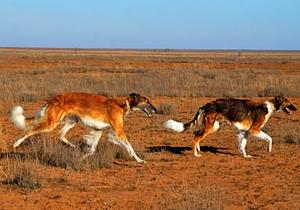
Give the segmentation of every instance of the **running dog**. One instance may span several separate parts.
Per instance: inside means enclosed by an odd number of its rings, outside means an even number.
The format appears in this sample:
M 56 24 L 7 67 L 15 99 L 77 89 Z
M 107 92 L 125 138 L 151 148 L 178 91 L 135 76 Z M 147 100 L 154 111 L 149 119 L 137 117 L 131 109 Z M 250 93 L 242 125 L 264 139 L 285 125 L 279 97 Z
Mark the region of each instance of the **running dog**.
M 143 112 L 146 116 L 150 117 L 157 111 L 147 98 L 135 93 L 132 93 L 127 97 L 107 98 L 103 96 L 98 96 L 85 93 L 68 93 L 59 95 L 47 101 L 45 105 L 38 111 L 35 117 L 27 118 L 23 115 L 23 108 L 19 106 L 13 107 L 11 114 L 11 118 L 18 128 L 25 130 L 25 135 L 14 143 L 12 147 L 17 147 L 27 138 L 35 134 L 45 132 L 50 132 L 60 123 L 64 125 L 59 132 L 60 136 L 59 139 L 66 144 L 72 147 L 76 147 L 65 138 L 66 133 L 79 122 L 90 129 L 89 135 L 85 135 L 85 139 L 89 147 L 89 152 L 86 156 L 94 154 L 95 151 L 103 130 L 110 127 L 109 139 L 112 143 L 117 144 L 125 148 L 131 157 L 133 157 L 139 164 L 145 162 L 137 156 L 126 136 L 124 130 L 123 119 L 129 112 L 139 110 Z
M 289 111 L 295 111 L 298 109 L 285 98 L 280 96 L 274 98 L 263 103 L 256 103 L 250 100 L 232 99 L 218 99 L 207 104 L 199 108 L 193 119 L 189 122 L 185 123 L 178 122 L 173 120 L 169 120 L 164 123 L 164 126 L 177 132 L 182 132 L 189 129 L 194 130 L 194 138 L 192 142 L 192 148 L 194 156 L 200 157 L 200 149 L 199 142 L 205 138 L 208 135 L 218 130 L 220 126 L 219 127 L 218 117 L 222 116 L 237 128 L 239 132 L 238 136 L 240 153 L 245 157 L 252 157 L 246 154 L 245 148 L 247 143 L 247 137 L 250 135 L 257 137 L 268 142 L 268 151 L 271 152 L 272 148 L 272 138 L 261 130 L 273 113 L 281 110 L 288 114 L 292 113 Z

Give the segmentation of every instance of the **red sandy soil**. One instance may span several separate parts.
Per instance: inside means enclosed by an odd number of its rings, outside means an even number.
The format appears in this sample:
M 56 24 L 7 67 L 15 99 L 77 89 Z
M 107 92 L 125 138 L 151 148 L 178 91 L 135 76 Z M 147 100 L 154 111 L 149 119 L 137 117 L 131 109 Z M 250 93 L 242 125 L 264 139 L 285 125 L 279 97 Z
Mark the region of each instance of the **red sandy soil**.
M 218 209 L 300 209 L 300 149 L 299 144 L 290 144 L 282 143 L 287 134 L 294 130 L 299 130 L 300 126 L 299 120 L 300 114 L 299 110 L 290 116 L 283 113 L 276 113 L 267 124 L 265 131 L 273 137 L 274 144 L 272 153 L 267 153 L 267 143 L 253 138 L 249 139 L 246 151 L 254 157 L 245 159 L 238 154 L 236 130 L 225 122 L 221 122 L 221 129 L 216 133 L 209 136 L 201 143 L 202 157 L 196 158 L 192 155 L 191 146 L 192 132 L 175 133 L 163 128 L 162 123 L 170 118 L 186 121 L 191 119 L 199 106 L 204 104 L 214 98 L 167 98 L 161 97 L 152 99 L 153 104 L 157 105 L 162 104 L 172 105 L 171 113 L 167 115 L 157 115 L 152 118 L 146 118 L 140 113 L 133 113 L 126 118 L 125 123 L 127 133 L 133 146 L 137 151 L 141 151 L 147 163 L 139 164 L 132 160 L 118 159 L 108 168 L 78 171 L 56 167 L 40 166 L 39 171 L 43 178 L 43 184 L 41 188 L 30 191 L 24 191 L 15 187 L 0 185 L 0 209 L 197 209 L 201 208 Z M 1 120 L 3 141 L 10 147 L 17 137 L 22 135 L 9 121 L 8 117 L 2 117 Z M 27 113 L 32 113 L 36 106 L 32 104 L 23 104 Z M 300 98 L 292 98 L 292 102 L 300 108 Z M 0 166 L 6 163 L 2 157 Z M 72 140 L 72 129 L 68 137 Z M 265 101 L 265 98 L 259 98 L 255 100 Z M 101 141 L 107 141 L 104 137 Z M 75 127 L 73 132 L 77 132 Z

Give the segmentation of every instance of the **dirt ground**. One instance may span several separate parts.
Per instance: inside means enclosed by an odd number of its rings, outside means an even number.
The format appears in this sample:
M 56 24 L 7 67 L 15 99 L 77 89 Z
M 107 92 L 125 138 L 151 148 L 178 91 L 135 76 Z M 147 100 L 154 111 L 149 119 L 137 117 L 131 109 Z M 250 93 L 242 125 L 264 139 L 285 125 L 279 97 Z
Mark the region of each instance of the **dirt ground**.
M 0 209 L 300 209 L 300 149 L 299 144 L 288 144 L 285 140 L 291 136 L 299 140 L 300 120 L 300 112 L 298 111 L 289 116 L 282 112 L 274 114 L 264 129 L 273 139 L 273 149 L 272 153 L 267 152 L 267 143 L 250 137 L 246 150 L 253 158 L 244 158 L 239 155 L 236 130 L 225 122 L 221 122 L 221 130 L 209 136 L 201 143 L 202 157 L 196 159 L 192 154 L 191 147 L 192 131 L 178 134 L 163 128 L 162 123 L 169 119 L 174 119 L 186 121 L 192 118 L 198 107 L 216 98 L 184 97 L 154 97 L 150 99 L 155 106 L 169 105 L 169 114 L 158 114 L 151 118 L 147 118 L 141 113 L 132 113 L 125 119 L 126 131 L 135 150 L 145 158 L 147 164 L 138 164 L 133 160 L 115 159 L 110 167 L 93 170 L 77 170 L 39 165 L 39 173 L 42 177 L 42 187 L 29 191 L 25 191 L 16 187 L 0 184 Z M 9 157 L 5 155 L 7 151 L 12 151 L 11 146 L 15 139 L 23 134 L 9 122 L 8 116 L 3 115 L 0 120 L 2 128 L 2 143 L 7 146 L 6 151 L 1 151 L 0 167 L 4 167 L 8 162 Z M 21 103 L 25 108 L 25 114 L 32 114 L 37 107 L 37 103 Z M 75 128 L 67 136 L 72 141 L 74 134 L 82 131 Z M 300 98 L 289 98 L 296 106 L 300 108 Z M 23 144 L 16 152 L 21 152 L 27 144 Z M 254 98 L 258 101 L 263 101 L 268 98 Z M 107 141 L 104 135 L 101 141 Z M 0 174 L 0 178 L 5 178 L 4 174 Z M 57 130 L 52 133 L 57 134 Z
M 267 143 L 250 137 L 246 149 L 252 158 L 242 158 L 238 150 L 237 131 L 225 121 L 221 122 L 221 129 L 201 142 L 202 157 L 196 158 L 192 155 L 191 142 L 193 135 L 191 131 L 179 134 L 163 128 L 162 123 L 169 119 L 188 121 L 192 118 L 198 107 L 220 96 L 241 96 L 264 102 L 270 95 L 285 94 L 299 109 L 300 105 L 299 91 L 300 87 L 300 51 L 291 52 L 217 51 L 198 51 L 130 50 L 38 49 L 28 49 L 0 48 L 0 209 L 164 209 L 300 209 L 300 110 L 289 116 L 283 112 L 274 114 L 263 130 L 273 138 L 273 153 L 267 152 Z M 73 168 L 42 164 L 37 160 L 23 158 L 28 154 L 35 150 L 35 141 L 51 141 L 64 148 L 57 140 L 57 129 L 50 134 L 44 134 L 30 138 L 14 151 L 12 145 L 16 139 L 22 136 L 22 132 L 16 129 L 9 120 L 9 109 L 16 104 L 24 106 L 25 116 L 33 116 L 36 110 L 47 97 L 66 91 L 88 92 L 110 96 L 127 94 L 133 90 L 148 96 L 156 107 L 165 108 L 165 114 L 158 114 L 151 118 L 147 118 L 141 113 L 131 113 L 125 120 L 125 129 L 133 148 L 146 160 L 147 164 L 139 164 L 129 158 L 114 157 L 108 167 L 77 170 Z M 27 165 L 42 186 L 31 189 L 4 184 L 14 172 L 24 172 L 17 167 Z M 80 148 L 85 131 L 81 126 L 73 128 L 66 137 Z M 63 150 L 70 158 L 78 149 Z M 98 145 L 98 153 L 104 148 L 109 151 L 109 147 Z M 100 140 L 107 143 L 107 131 Z M 81 161 L 75 159 L 74 163 L 80 165 Z

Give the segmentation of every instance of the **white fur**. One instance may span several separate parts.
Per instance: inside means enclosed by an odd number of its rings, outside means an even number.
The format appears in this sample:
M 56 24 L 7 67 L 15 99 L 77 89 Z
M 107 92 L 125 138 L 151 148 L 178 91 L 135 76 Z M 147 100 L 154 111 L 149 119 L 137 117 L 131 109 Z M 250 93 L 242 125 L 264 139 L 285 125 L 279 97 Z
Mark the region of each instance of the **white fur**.
M 120 139 L 119 140 L 115 134 L 115 132 L 111 131 L 110 131 L 108 135 L 108 138 L 111 143 L 116 144 L 126 149 L 130 156 L 134 158 L 137 162 L 141 163 L 145 163 L 145 161 L 139 158 L 132 147 L 129 142 L 126 142 Z
M 272 115 L 276 109 L 275 110 L 274 104 L 269 101 L 267 101 L 263 102 L 267 105 L 268 113 L 266 114 L 264 122 L 261 127 L 262 128 Z
M 239 130 L 247 130 L 251 127 L 248 125 L 247 127 L 241 123 L 240 122 L 236 122 L 232 124 Z
M 195 146 L 196 150 L 194 152 L 194 156 L 197 157 L 201 157 L 200 150 L 200 146 L 198 141 Z
M 45 113 L 48 106 L 48 104 L 45 105 L 38 110 L 36 114 L 36 118 L 41 118 L 45 116 Z
M 247 143 L 247 134 L 244 132 L 240 132 L 238 136 L 239 140 L 239 146 L 240 152 L 243 156 L 244 157 L 251 157 L 251 156 L 246 154 L 245 148 Z
M 68 145 L 72 147 L 75 147 L 75 145 L 68 141 L 65 136 L 68 131 L 76 125 L 76 122 L 68 121 L 67 121 L 62 129 L 59 131 L 60 135 L 60 140 Z
M 164 126 L 165 127 L 173 130 L 177 132 L 183 132 L 185 130 L 184 127 L 184 123 L 178 122 L 173 120 L 169 120 L 167 121 L 163 124 Z
M 96 150 L 97 146 L 102 134 L 102 130 L 98 131 L 100 130 L 91 130 L 88 134 L 84 136 L 84 139 L 88 145 L 89 149 L 89 155 L 95 154 L 94 153 Z
M 81 118 L 81 120 L 82 122 L 85 126 L 101 130 L 104 129 L 108 127 L 110 127 L 110 125 L 109 124 L 99 120 L 88 117 L 85 117 Z
M 267 134 L 262 131 L 261 131 L 255 136 L 258 137 L 260 139 L 267 141 L 269 144 L 268 151 L 271 152 L 272 150 L 272 138 Z
M 220 127 L 219 123 L 220 122 L 216 121 L 215 120 L 213 128 L 215 132 L 216 131 L 220 128 Z
M 20 106 L 16 106 L 12 108 L 11 113 L 11 119 L 15 124 L 18 128 L 24 130 L 26 128 L 25 121 L 25 116 L 23 114 L 24 111 L 22 107 Z

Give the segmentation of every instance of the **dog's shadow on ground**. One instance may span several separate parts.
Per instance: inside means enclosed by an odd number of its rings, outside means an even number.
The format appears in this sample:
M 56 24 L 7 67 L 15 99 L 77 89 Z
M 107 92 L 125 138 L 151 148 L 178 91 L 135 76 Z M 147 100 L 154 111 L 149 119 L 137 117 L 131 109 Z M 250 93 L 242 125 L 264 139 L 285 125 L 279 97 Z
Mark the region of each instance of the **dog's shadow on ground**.
M 169 152 L 173 154 L 182 154 L 186 151 L 191 151 L 192 149 L 191 147 L 169 146 L 149 146 L 151 147 L 147 147 L 147 152 L 151 153 L 164 152 Z M 221 147 L 219 148 L 211 146 L 200 146 L 201 152 L 210 152 L 215 154 L 218 153 L 222 154 L 235 155 L 233 154 L 225 151 L 221 151 L 229 148 L 225 148 Z

